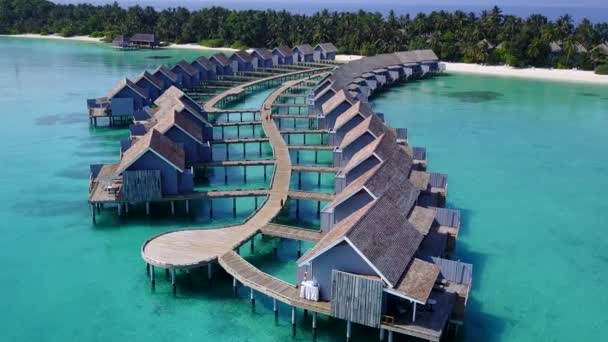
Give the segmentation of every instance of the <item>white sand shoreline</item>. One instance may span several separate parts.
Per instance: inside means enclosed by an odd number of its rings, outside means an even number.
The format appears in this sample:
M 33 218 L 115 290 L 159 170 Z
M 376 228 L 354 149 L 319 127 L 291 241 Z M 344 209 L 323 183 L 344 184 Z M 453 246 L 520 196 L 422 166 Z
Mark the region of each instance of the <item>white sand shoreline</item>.
M 522 78 L 544 80 L 566 82 L 570 82 L 596 84 L 608 84 L 608 75 L 598 75 L 591 71 L 564 69 L 528 68 L 515 68 L 508 66 L 489 66 L 474 64 L 446 62 L 446 71 L 456 73 L 468 73 L 493 76 Z
M 553 81 L 582 83 L 608 85 L 608 75 L 597 75 L 593 71 L 535 68 L 526 68 L 520 69 L 507 66 L 491 66 L 475 64 L 446 62 L 446 72 L 461 73 L 468 73 L 493 76 L 533 79 Z M 57 34 L 46 35 L 36 34 L 18 34 L 16 35 L 0 35 L 0 37 L 9 37 L 35 39 L 46 39 L 63 40 L 96 43 L 103 43 L 102 38 L 96 38 L 88 36 L 82 36 L 62 37 Z M 222 47 L 208 47 L 192 43 L 187 44 L 171 44 L 164 48 L 171 49 L 204 50 L 229 51 L 237 51 L 237 49 Z M 336 55 L 336 61 L 348 62 L 362 58 L 362 56 L 356 55 Z
M 76 41 L 87 42 L 102 43 L 102 38 L 98 38 L 87 36 L 79 36 L 63 37 L 57 34 L 42 35 L 40 34 L 22 34 L 8 35 L 2 34 L 0 37 L 28 38 L 29 39 L 42 39 L 63 40 Z

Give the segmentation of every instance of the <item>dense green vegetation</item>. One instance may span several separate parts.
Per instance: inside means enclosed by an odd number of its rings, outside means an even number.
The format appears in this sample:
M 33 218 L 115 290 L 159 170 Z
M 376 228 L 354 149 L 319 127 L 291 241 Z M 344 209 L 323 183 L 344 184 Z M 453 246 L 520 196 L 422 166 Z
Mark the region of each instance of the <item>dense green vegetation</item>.
M 608 64 L 604 64 L 596 67 L 595 72 L 596 73 L 602 75 L 608 75 Z
M 428 14 L 397 16 L 393 13 L 387 16 L 369 12 L 343 13 L 324 11 L 308 16 L 293 14 L 283 11 L 236 11 L 216 7 L 193 11 L 178 7 L 161 11 L 137 6 L 125 10 L 117 5 L 94 6 L 86 4 L 72 5 L 59 5 L 43 0 L 0 0 L 0 34 L 28 33 L 105 36 L 109 38 L 119 34 L 130 34 L 136 32 L 155 32 L 163 41 L 180 43 L 197 42 L 213 46 L 251 47 L 289 45 L 305 42 L 313 43 L 324 41 L 334 42 L 341 53 L 368 55 L 409 49 L 432 48 L 442 60 L 487 63 L 505 63 L 515 66 L 550 66 L 564 68 L 578 67 L 590 70 L 608 62 L 608 56 L 600 49 L 593 48 L 608 39 L 608 23 L 593 24 L 585 19 L 575 26 L 570 16 L 564 15 L 554 22 L 541 15 L 533 15 L 526 19 L 505 15 L 496 7 L 479 15 L 458 11 L 451 13 L 441 11 Z M 562 51 L 551 50 L 551 42 L 556 42 Z

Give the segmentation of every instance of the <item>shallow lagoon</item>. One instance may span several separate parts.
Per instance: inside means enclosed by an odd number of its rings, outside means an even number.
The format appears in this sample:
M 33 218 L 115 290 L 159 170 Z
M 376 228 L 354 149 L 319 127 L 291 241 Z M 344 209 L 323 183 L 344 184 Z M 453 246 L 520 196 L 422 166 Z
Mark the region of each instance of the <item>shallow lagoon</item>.
M 252 212 L 253 200 L 239 200 L 237 217 L 233 219 L 229 201 L 214 205 L 214 220 L 210 220 L 204 203 L 196 204 L 197 214 L 186 218 L 181 207 L 177 218 L 170 217 L 168 208 L 155 206 L 153 218 L 134 212 L 127 220 L 108 213 L 93 227 L 86 202 L 89 164 L 118 159 L 118 140 L 127 136 L 126 130 L 90 129 L 85 112 L 85 98 L 103 95 L 123 76 L 133 76 L 160 63 L 170 63 L 212 52 L 177 50 L 123 52 L 97 44 L 0 38 L 0 111 L 3 121 L 0 130 L 4 142 L 0 150 L 0 217 L 0 253 L 4 266 L 0 274 L 2 311 L 0 325 L 6 340 L 193 340 L 209 337 L 224 341 L 281 341 L 292 339 L 286 307 L 275 322 L 270 301 L 259 295 L 253 311 L 243 291 L 240 298 L 232 296 L 229 278 L 220 274 L 210 284 L 202 274 L 178 274 L 178 298 L 172 298 L 170 286 L 159 271 L 156 293 L 151 292 L 139 251 L 142 242 L 154 234 L 187 226 L 215 226 L 237 222 Z M 374 102 L 392 126 L 408 127 L 411 143 L 428 148 L 430 170 L 449 173 L 449 206 L 463 209 L 464 223 L 459 242 L 459 257 L 475 264 L 475 284 L 462 341 L 562 341 L 598 339 L 605 335 L 606 319 L 602 309 L 608 302 L 605 292 L 608 243 L 604 233 L 608 210 L 604 196 L 608 188 L 607 171 L 608 92 L 605 87 L 456 75 L 407 84 L 379 95 Z M 259 241 L 251 261 L 283 279 L 294 281 L 295 244 L 281 244 L 278 259 L 271 257 L 271 243 Z M 322 319 L 317 341 L 343 341 L 344 323 Z M 295 340 L 311 341 L 310 322 L 300 315 Z M 353 335 L 365 340 L 376 338 L 377 331 L 356 327 Z M 317 225 L 314 205 L 302 208 L 302 216 L 312 217 L 301 224 Z M 254 96 L 238 106 L 257 107 L 268 93 Z M 222 186 L 223 175 L 219 169 L 208 182 Z M 238 171 L 230 177 L 230 186 L 242 187 Z M 259 174 L 246 186 L 265 186 Z M 315 189 L 316 178 L 304 179 L 306 189 Z M 172 58 L 159 60 L 145 57 L 162 54 Z M 282 219 L 293 219 L 293 208 L 289 208 Z M 324 179 L 320 190 L 326 190 L 332 179 Z

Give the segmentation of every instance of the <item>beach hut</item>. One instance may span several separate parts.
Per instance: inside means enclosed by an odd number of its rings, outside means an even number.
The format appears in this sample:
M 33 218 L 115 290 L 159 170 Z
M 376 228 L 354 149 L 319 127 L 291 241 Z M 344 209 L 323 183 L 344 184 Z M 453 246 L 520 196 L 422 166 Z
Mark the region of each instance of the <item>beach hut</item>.
M 295 62 L 304 63 L 309 63 L 314 62 L 314 49 L 308 44 L 302 44 L 294 47 L 292 50 Z
M 156 100 L 162 93 L 164 91 L 163 86 L 163 82 L 159 79 L 151 74 L 147 71 L 143 71 L 135 80 L 134 83 L 138 86 L 144 89 L 148 92 L 149 100 L 152 101 Z
M 180 81 L 179 76 L 170 70 L 170 69 L 163 65 L 162 65 L 155 69 L 152 73 L 152 75 L 159 79 L 162 83 L 163 89 L 167 89 L 173 86 L 180 86 Z
M 319 43 L 314 49 L 315 52 L 314 57 L 315 62 L 316 61 L 323 60 L 335 60 L 338 51 L 336 47 L 331 43 Z
M 187 62 L 185 60 L 181 60 L 171 69 L 178 77 L 181 81 L 181 85 L 183 88 L 190 89 L 200 84 L 199 74 L 198 70 L 193 67 Z
M 114 38 L 112 42 L 112 46 L 115 48 L 124 49 L 130 49 L 134 48 L 134 46 L 131 42 L 128 36 L 123 35 L 119 35 Z
M 112 115 L 133 115 L 134 111 L 142 109 L 150 103 L 149 96 L 147 90 L 138 86 L 128 79 L 124 78 L 113 87 L 109 92 L 106 97 L 110 107 Z
M 116 172 L 123 177 L 123 190 L 124 200 L 130 202 L 140 202 L 160 199 L 161 197 L 187 193 L 191 193 L 193 189 L 193 179 L 191 170 L 185 167 L 185 154 L 183 148 L 166 137 L 156 130 L 151 128 L 146 134 L 132 142 L 131 146 L 123 153 Z
M 243 51 L 236 51 L 231 55 L 230 59 L 232 70 L 236 72 L 247 72 L 254 71 L 253 58 L 247 52 Z
M 374 113 L 360 101 L 357 101 L 354 105 L 349 108 L 343 113 L 337 117 L 333 127 L 329 131 L 329 145 L 336 146 L 340 144 L 345 134 L 350 131 Z
M 251 56 L 253 59 L 254 64 L 255 64 L 260 68 L 272 68 L 273 66 L 274 55 L 271 51 L 265 48 L 254 48 L 252 52 L 251 51 Z
M 212 56 L 209 60 L 215 64 L 216 66 L 216 72 L 217 76 L 232 75 L 237 70 L 233 70 L 231 66 L 231 60 L 224 54 L 220 52 Z
M 210 80 L 215 80 L 217 77 L 216 72 L 216 68 L 215 64 L 205 57 L 201 56 L 194 60 L 190 65 L 197 70 L 199 74 L 199 81 Z
M 604 42 L 604 43 L 599 44 L 592 49 L 590 51 L 593 61 L 599 64 L 608 61 L 608 42 Z
M 156 48 L 160 46 L 160 41 L 156 35 L 152 34 L 141 33 L 137 33 L 130 37 L 130 43 L 140 48 Z
M 283 46 L 275 48 L 272 50 L 273 58 L 273 64 L 276 65 L 290 65 L 294 63 L 294 56 L 292 51 L 289 47 Z
M 204 139 L 203 132 L 197 124 L 189 116 L 187 111 L 180 110 L 179 106 L 169 107 L 164 107 L 160 110 L 166 112 L 159 115 L 156 123 L 152 128 L 158 131 L 166 137 L 183 148 L 185 155 L 185 161 L 186 165 L 192 165 L 199 162 L 208 160 L 210 155 L 210 143 Z

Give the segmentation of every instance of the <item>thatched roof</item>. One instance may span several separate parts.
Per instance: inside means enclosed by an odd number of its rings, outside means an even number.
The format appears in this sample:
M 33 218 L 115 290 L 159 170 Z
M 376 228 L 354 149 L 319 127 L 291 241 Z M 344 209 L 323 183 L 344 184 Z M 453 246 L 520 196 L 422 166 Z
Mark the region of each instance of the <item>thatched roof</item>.
M 213 55 L 210 59 L 210 61 L 216 62 L 220 64 L 222 66 L 230 66 L 231 63 L 229 58 L 224 54 L 220 52 Z
M 263 59 L 269 60 L 267 59 L 273 59 L 273 55 L 271 51 L 265 48 L 254 48 L 251 54 L 253 57 L 254 53 L 256 54 Z
M 198 76 L 198 71 L 194 68 L 193 68 L 191 64 L 190 64 L 184 60 L 180 60 L 172 69 L 173 71 L 179 68 L 186 72 L 189 75 L 194 77 Z
M 252 58 L 250 54 L 249 55 L 246 51 L 238 50 L 240 51 L 236 51 L 231 55 L 230 59 L 233 60 L 236 58 L 238 58 L 245 63 L 250 63 L 252 62 Z
M 176 74 L 165 66 L 163 64 L 153 71 L 154 76 L 155 75 L 158 75 L 156 74 L 161 73 L 171 80 L 174 84 L 175 83 L 178 81 L 178 78 Z
M 135 141 L 128 150 L 124 152 L 119 164 L 117 172 L 119 174 L 126 170 L 130 166 L 147 152 L 152 152 L 181 172 L 185 169 L 185 155 L 183 149 L 178 145 L 162 135 L 161 133 L 154 129 L 153 129 Z
M 143 88 L 138 86 L 128 79 L 125 78 L 121 80 L 108 92 L 107 97 L 108 99 L 112 99 L 116 95 L 125 88 L 129 88 L 142 98 L 147 99 L 148 97 L 148 91 Z
M 302 54 L 306 55 L 310 55 L 314 54 L 314 50 L 312 46 L 308 44 L 302 44 L 294 47 L 293 48 L 292 50 L 295 54 L 296 50 L 299 50 Z
M 134 83 L 138 83 L 142 80 L 144 79 L 148 81 L 155 87 L 160 90 L 162 90 L 162 83 L 160 79 L 159 79 L 155 76 L 151 74 L 147 71 L 145 71 L 140 74 L 139 74 Z
M 293 55 L 293 52 L 289 47 L 285 46 L 281 46 L 274 49 L 273 48 L 273 53 L 277 53 L 284 57 L 289 57 Z
M 326 53 L 337 53 L 338 49 L 331 43 L 320 43 L 315 47 L 315 51 L 318 47 Z

